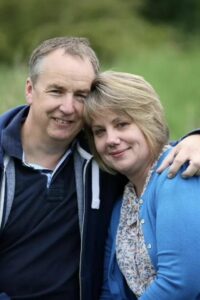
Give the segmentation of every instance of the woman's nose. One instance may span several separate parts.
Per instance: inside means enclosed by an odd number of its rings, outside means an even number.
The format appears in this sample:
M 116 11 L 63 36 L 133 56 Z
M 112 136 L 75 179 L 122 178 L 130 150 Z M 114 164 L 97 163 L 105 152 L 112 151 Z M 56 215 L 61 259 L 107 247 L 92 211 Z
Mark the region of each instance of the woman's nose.
M 120 142 L 120 140 L 117 134 L 112 130 L 112 131 L 107 132 L 107 145 L 111 146 L 112 147 L 119 144 Z

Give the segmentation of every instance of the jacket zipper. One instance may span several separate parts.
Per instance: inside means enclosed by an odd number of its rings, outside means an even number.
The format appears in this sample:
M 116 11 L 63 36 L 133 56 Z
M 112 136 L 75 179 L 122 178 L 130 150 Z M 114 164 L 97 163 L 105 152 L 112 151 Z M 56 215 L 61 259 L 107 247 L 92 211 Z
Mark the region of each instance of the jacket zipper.
M 85 202 L 86 202 L 85 198 L 86 184 L 85 185 L 86 177 L 86 173 L 88 165 L 90 161 L 91 160 L 87 160 L 87 162 L 85 164 L 83 172 L 83 215 L 81 231 L 81 239 L 80 256 L 80 261 L 79 266 L 80 264 L 79 273 L 79 280 L 80 296 L 80 300 L 82 300 L 82 286 L 81 282 L 82 264 L 82 257 L 83 241 L 83 236 L 85 221 Z

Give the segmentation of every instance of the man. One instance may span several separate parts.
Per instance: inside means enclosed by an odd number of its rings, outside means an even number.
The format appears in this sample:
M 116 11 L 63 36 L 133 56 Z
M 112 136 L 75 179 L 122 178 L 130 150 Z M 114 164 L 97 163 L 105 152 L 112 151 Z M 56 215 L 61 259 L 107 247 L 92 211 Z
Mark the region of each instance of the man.
M 67 38 L 63 37 L 44 41 L 32 54 L 30 60 L 30 76 L 27 80 L 26 87 L 26 97 L 28 106 L 18 107 L 4 114 L 0 119 L 1 142 L 0 151 L 1 194 L 0 217 L 1 228 L 0 237 L 0 283 L 1 299 L 78 300 L 93 300 L 98 299 L 102 279 L 104 243 L 112 205 L 123 188 L 123 179 L 100 172 L 87 149 L 82 130 L 83 125 L 82 116 L 85 100 L 90 90 L 92 82 L 99 69 L 99 62 L 94 52 L 90 47 L 86 39 L 78 38 Z M 195 172 L 193 167 L 190 173 Z

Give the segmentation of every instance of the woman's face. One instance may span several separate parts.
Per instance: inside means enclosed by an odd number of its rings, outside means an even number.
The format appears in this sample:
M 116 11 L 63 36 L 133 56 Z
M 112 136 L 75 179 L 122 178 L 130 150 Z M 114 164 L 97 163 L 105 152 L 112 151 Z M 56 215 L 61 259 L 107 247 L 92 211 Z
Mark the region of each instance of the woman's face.
M 133 179 L 135 175 L 138 176 L 142 173 L 143 174 L 150 164 L 150 153 L 148 145 L 144 136 L 142 132 L 139 127 L 135 124 L 129 116 L 122 114 L 117 114 L 110 110 L 105 110 L 104 114 L 100 116 L 96 115 L 92 123 L 92 131 L 94 136 L 94 140 L 97 152 L 98 152 L 104 162 L 113 169 L 123 174 L 129 178 L 129 180 Z

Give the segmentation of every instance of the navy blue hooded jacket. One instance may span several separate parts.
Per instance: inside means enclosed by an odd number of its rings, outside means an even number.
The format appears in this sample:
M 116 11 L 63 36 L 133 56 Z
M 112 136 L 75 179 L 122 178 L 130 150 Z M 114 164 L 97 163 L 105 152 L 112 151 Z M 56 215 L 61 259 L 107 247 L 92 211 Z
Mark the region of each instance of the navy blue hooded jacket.
M 77 139 L 76 149 L 74 155 L 74 163 L 78 204 L 79 223 L 81 236 L 81 240 L 79 277 L 80 287 L 80 300 L 98 300 L 102 283 L 104 251 L 104 247 L 110 216 L 112 210 L 113 204 L 122 192 L 126 179 L 120 176 L 113 176 L 99 170 L 98 166 L 92 158 L 91 154 L 87 151 L 87 147 L 82 132 Z M 1 203 L 0 208 L 0 226 L 3 227 L 8 219 L 14 195 L 14 166 L 9 159 L 5 170 L 9 175 L 9 196 L 0 198 Z M 20 106 L 7 112 L 0 117 L 0 133 L 22 109 L 27 109 L 27 107 Z M 0 188 L 1 196 L 4 190 L 5 175 L 4 171 L 5 159 L 1 144 L 1 133 L 0 136 L 0 177 L 1 183 Z M 4 291 L 0 291 L 0 300 L 10 299 L 4 294 Z

